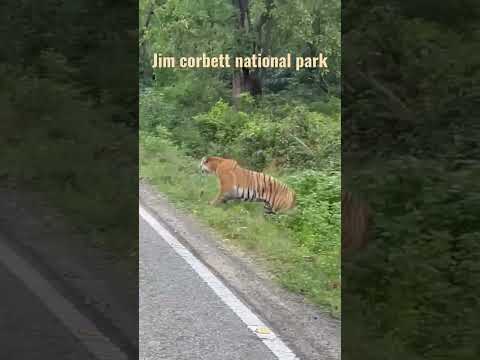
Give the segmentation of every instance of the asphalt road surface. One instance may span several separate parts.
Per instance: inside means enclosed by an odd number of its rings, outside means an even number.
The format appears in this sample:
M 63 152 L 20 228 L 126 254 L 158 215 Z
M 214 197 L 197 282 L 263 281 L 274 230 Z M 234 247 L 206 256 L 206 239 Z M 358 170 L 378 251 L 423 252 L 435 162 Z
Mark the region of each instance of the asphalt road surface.
M 2 292 L 2 300 L 0 310 L 0 344 L 2 351 L 1 358 L 21 360 L 25 359 L 32 360 L 49 358 L 53 359 L 86 360 L 126 360 L 127 356 L 100 331 L 95 324 L 55 287 L 46 274 L 33 264 L 24 256 L 12 248 L 4 237 L 0 236 L 0 281 Z
M 306 322 L 303 305 L 298 311 L 284 311 L 286 299 L 282 297 L 282 309 L 267 300 L 276 296 L 268 291 L 268 298 L 262 293 L 263 287 L 244 295 L 235 294 L 229 287 L 239 289 L 238 279 L 260 285 L 243 274 L 244 269 L 221 271 L 222 277 L 229 272 L 228 280 L 223 281 L 206 266 L 199 257 L 182 245 L 180 238 L 146 212 L 140 219 L 140 296 L 133 294 L 139 301 L 139 322 L 124 321 L 135 335 L 140 334 L 140 359 L 193 360 L 293 360 L 298 358 L 284 342 L 295 345 L 302 359 L 337 359 L 329 355 L 329 347 L 320 343 L 319 352 L 306 350 L 300 341 L 310 338 L 302 330 L 315 320 L 309 315 Z M 1 358 L 16 359 L 118 360 L 137 359 L 136 346 L 126 339 L 123 327 L 108 321 L 119 317 L 118 311 L 107 310 L 117 307 L 112 297 L 115 293 L 105 295 L 102 291 L 104 282 L 91 279 L 96 273 L 88 274 L 82 271 L 67 253 L 60 251 L 57 243 L 51 244 L 37 231 L 29 231 L 24 238 L 0 233 L 0 284 L 2 292 L 0 311 L 0 336 Z M 19 239 L 28 240 L 55 255 L 42 260 L 20 245 Z M 111 305 L 100 318 L 91 308 L 96 304 L 103 304 L 106 300 Z M 313 338 L 323 340 L 321 329 L 329 329 L 323 322 L 315 330 Z M 282 340 L 274 328 L 267 326 L 264 317 L 282 331 Z M 128 285 L 127 278 L 120 277 L 121 289 Z M 60 265 L 50 266 L 55 260 L 64 260 Z M 262 298 L 261 305 L 254 303 L 255 311 L 250 304 Z M 293 338 L 284 335 L 294 328 Z M 226 262 L 225 256 L 219 255 L 214 258 Z M 71 293 L 72 288 L 85 291 Z M 195 235 L 191 235 L 188 242 L 194 241 Z M 175 230 L 182 228 L 176 223 Z M 81 294 L 89 295 L 85 299 Z M 85 264 L 96 264 L 92 261 Z M 170 222 L 162 217 L 162 221 Z
M 260 360 L 296 359 L 275 334 L 265 327 L 255 329 L 247 323 L 258 321 L 248 307 L 242 303 L 201 264 L 199 260 L 174 239 L 170 232 L 170 238 L 161 235 L 148 219 L 140 217 L 140 303 L 139 325 L 140 337 L 140 360 L 166 359 L 171 360 Z
M 4 266 L 0 264 L 0 283 L 2 287 L 2 305 L 0 309 L 0 328 L 2 332 L 0 341 L 2 352 L 2 358 L 9 359 L 23 359 L 27 360 L 46 359 L 93 359 L 83 344 L 79 343 L 69 330 L 49 311 L 36 295 L 31 292 L 23 283 Z

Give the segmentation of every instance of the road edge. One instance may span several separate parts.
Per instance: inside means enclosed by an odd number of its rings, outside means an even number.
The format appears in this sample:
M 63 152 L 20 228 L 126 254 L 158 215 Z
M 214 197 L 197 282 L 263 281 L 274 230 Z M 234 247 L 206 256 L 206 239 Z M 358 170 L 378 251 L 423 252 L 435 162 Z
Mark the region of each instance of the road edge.
M 51 206 L 48 201 L 39 194 L 0 188 L 2 198 L 0 222 L 0 240 L 22 259 L 44 279 L 81 314 L 95 325 L 100 332 L 131 359 L 138 358 L 138 316 L 132 316 L 132 306 L 138 307 L 138 281 L 133 273 L 129 273 L 122 267 L 120 262 L 110 256 L 109 252 L 93 245 L 89 236 L 76 230 L 71 223 L 67 221 L 60 210 Z
M 152 185 L 142 179 L 139 185 L 139 202 L 147 210 L 178 239 L 180 243 L 186 247 L 229 287 L 232 292 L 251 307 L 253 311 L 257 313 L 301 359 L 330 360 L 340 359 L 340 340 L 341 322 L 316 307 L 306 302 L 303 297 L 290 293 L 272 281 L 271 277 L 253 257 L 248 255 L 239 249 L 223 242 L 221 237 L 208 227 L 202 224 L 190 215 L 174 207 L 165 196 L 156 191 Z

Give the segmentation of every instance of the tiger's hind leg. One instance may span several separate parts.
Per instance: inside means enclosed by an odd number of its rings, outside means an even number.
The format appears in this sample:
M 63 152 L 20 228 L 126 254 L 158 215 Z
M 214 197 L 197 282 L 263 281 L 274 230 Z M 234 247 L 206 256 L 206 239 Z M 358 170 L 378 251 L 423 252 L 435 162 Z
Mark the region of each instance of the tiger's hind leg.
M 272 215 L 276 213 L 273 210 L 272 206 L 266 202 L 265 201 L 264 208 L 264 214 L 267 215 Z

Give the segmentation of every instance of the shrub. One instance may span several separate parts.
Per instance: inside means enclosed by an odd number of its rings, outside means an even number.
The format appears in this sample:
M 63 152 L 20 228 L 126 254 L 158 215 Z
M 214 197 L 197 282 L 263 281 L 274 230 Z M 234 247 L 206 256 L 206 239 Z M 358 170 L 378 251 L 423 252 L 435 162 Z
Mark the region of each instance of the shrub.
M 298 204 L 296 212 L 291 216 L 286 216 L 284 220 L 289 228 L 293 230 L 296 235 L 296 240 L 299 246 L 303 248 L 308 255 L 329 256 L 333 256 L 337 259 L 332 264 L 331 273 L 338 273 L 339 269 L 340 247 L 340 175 L 339 171 L 322 172 L 318 171 L 309 170 L 302 173 L 289 176 L 287 181 L 296 191 Z

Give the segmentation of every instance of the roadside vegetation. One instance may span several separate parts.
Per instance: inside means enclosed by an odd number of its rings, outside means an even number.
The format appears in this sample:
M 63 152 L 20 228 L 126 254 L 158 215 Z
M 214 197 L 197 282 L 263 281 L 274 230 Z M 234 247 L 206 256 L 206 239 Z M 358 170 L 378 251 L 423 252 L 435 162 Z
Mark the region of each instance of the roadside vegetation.
M 345 6 L 343 28 L 350 56 L 344 57 L 344 91 L 342 95 L 342 144 L 343 158 L 342 169 L 343 185 L 353 188 L 368 200 L 375 213 L 375 232 L 369 247 L 355 257 L 342 259 L 343 300 L 342 315 L 342 359 L 479 359 L 480 316 L 480 298 L 472 295 L 480 292 L 480 220 L 480 181 L 479 112 L 480 86 L 479 56 L 480 46 L 479 20 L 480 4 L 476 1 L 459 2 L 447 1 L 440 3 L 406 1 L 388 1 L 378 6 L 352 3 Z M 376 57 L 372 49 L 383 56 Z
M 177 0 L 157 1 L 141 0 L 140 5 L 140 90 L 140 174 L 179 207 L 185 209 L 216 230 L 224 240 L 249 251 L 252 255 L 261 257 L 277 280 L 290 290 L 303 295 L 336 316 L 340 314 L 340 69 L 340 1 L 329 0 L 321 4 L 306 0 L 289 1 L 263 0 L 228 2 L 213 0 L 186 2 Z M 265 217 L 262 204 L 233 202 L 216 207 L 209 205 L 217 190 L 217 179 L 200 174 L 199 161 L 205 155 L 233 158 L 242 166 L 267 173 L 282 180 L 297 192 L 298 206 L 288 213 Z M 152 74 L 151 61 L 154 53 L 175 57 L 228 54 L 232 56 L 249 56 L 260 52 L 274 56 L 284 56 L 288 53 L 299 56 L 318 56 L 320 52 L 329 58 L 329 69 L 265 69 L 261 71 L 250 69 L 158 69 Z
M 318 304 L 327 305 L 335 314 L 339 312 L 340 278 L 339 273 L 340 178 L 338 168 L 332 165 L 321 170 L 312 170 L 309 165 L 309 161 L 316 162 L 315 156 L 307 156 L 302 167 L 293 167 L 295 157 L 302 154 L 289 153 L 292 163 L 274 164 L 272 160 L 257 159 L 239 155 L 235 157 L 245 166 L 249 166 L 260 170 L 268 164 L 272 167 L 265 170 L 284 181 L 296 191 L 298 196 L 298 208 L 291 214 L 268 217 L 263 216 L 263 206 L 256 204 L 230 203 L 217 208 L 207 204 L 215 195 L 218 185 L 214 176 L 201 175 L 199 171 L 199 156 L 188 156 L 186 151 L 174 143 L 171 135 L 165 128 L 160 126 L 154 131 L 141 132 L 140 162 L 141 174 L 178 205 L 187 209 L 220 232 L 226 240 L 240 244 L 258 253 L 270 261 L 273 270 L 284 285 L 293 290 L 305 294 Z M 332 128 L 330 139 L 324 138 L 321 146 L 332 150 L 331 164 L 337 163 L 339 147 L 339 120 L 337 114 L 337 119 L 327 117 L 323 118 L 323 125 Z M 222 117 L 232 109 L 221 101 L 218 106 L 206 114 L 199 115 L 197 119 L 204 121 L 212 115 Z M 217 143 L 212 144 L 205 142 L 199 154 L 226 154 L 229 150 L 211 150 L 209 146 L 218 147 L 223 146 Z M 261 138 L 266 121 L 257 124 L 251 120 L 245 122 L 244 131 L 253 132 L 256 127 Z M 246 151 L 247 144 L 230 140 L 223 145 L 242 152 Z M 282 151 L 283 145 L 272 148 L 262 147 L 267 152 Z M 236 127 L 237 138 L 242 139 L 241 127 Z M 256 135 L 253 133 L 242 141 L 248 142 Z M 245 119 L 256 118 L 243 112 Z M 141 112 L 144 117 L 145 106 L 142 102 Z M 269 123 L 273 126 L 283 127 L 278 123 Z M 313 129 L 322 124 L 310 124 Z M 291 127 L 295 127 L 294 123 L 287 120 Z M 335 152 L 331 147 L 336 148 L 337 156 L 332 156 Z M 219 123 L 220 132 L 225 128 Z M 303 145 L 297 148 L 302 152 Z M 330 142 L 330 147 L 324 144 Z
M 0 6 L 0 22 L 17 29 L 4 39 L 2 56 L 0 62 L 0 105 L 2 113 L 0 124 L 0 163 L 0 186 L 27 193 L 33 193 L 61 214 L 66 221 L 88 241 L 106 250 L 117 259 L 127 263 L 132 274 L 136 274 L 138 263 L 138 240 L 137 194 L 133 191 L 137 186 L 138 160 L 137 134 L 138 116 L 129 112 L 135 108 L 138 100 L 137 89 L 132 87 L 136 80 L 136 66 L 132 67 L 132 60 L 113 62 L 104 54 L 115 52 L 126 55 L 124 44 L 117 41 L 128 28 L 112 20 L 119 14 L 106 9 L 108 4 L 96 4 L 97 14 L 111 14 L 86 22 L 83 18 L 91 13 L 75 11 L 69 4 L 54 1 L 36 2 L 28 1 L 20 3 L 8 0 Z M 81 0 L 75 5 L 79 8 L 93 8 L 91 2 Z M 130 11 L 129 5 L 117 7 L 117 11 Z M 84 44 L 66 39 L 86 39 Z M 100 77 L 96 70 L 108 68 Z M 84 51 L 87 44 L 90 50 Z M 51 26 L 55 22 L 54 32 Z

